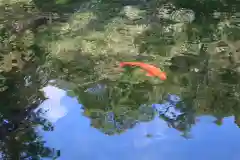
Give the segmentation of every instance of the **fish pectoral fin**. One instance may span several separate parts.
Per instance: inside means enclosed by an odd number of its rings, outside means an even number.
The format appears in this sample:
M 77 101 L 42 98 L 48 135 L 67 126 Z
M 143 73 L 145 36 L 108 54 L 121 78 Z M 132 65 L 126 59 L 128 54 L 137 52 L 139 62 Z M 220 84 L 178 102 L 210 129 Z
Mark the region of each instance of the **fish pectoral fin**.
M 146 76 L 153 77 L 154 77 L 154 75 L 150 73 L 147 73 Z

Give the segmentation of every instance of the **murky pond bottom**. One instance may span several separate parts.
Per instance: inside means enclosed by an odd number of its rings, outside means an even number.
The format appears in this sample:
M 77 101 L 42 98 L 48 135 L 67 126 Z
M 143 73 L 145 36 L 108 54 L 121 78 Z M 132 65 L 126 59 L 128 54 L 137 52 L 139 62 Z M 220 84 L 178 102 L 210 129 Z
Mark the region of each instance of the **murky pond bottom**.
M 188 129 L 187 137 L 181 130 L 176 127 L 171 126 L 171 120 L 165 120 L 158 115 L 160 114 L 154 114 L 152 120 L 146 121 L 142 121 L 138 120 L 133 126 L 125 129 L 123 133 L 108 134 L 104 134 L 101 130 L 94 127 L 93 123 L 99 123 L 84 115 L 84 109 L 83 105 L 79 103 L 76 97 L 71 97 L 67 96 L 67 92 L 56 87 L 48 86 L 45 90 L 45 94 L 48 98 L 35 111 L 41 109 L 43 111 L 40 115 L 52 123 L 54 129 L 46 131 L 40 126 L 35 128 L 35 131 L 46 141 L 45 146 L 61 151 L 58 160 L 110 160 L 114 159 L 119 160 L 157 160 L 161 159 L 172 160 L 211 160 L 215 159 L 222 160 L 236 160 L 240 159 L 240 155 L 239 151 L 240 147 L 240 130 L 234 122 L 234 117 L 230 116 L 221 120 L 221 125 L 216 124 L 216 118 L 207 115 L 194 117 L 196 122 Z M 112 129 L 118 128 L 116 117 L 114 122 L 109 116 L 105 116 L 105 126 L 102 126 L 103 130 L 109 130 L 108 126 L 115 123 Z M 157 107 L 165 107 L 160 104 Z M 176 111 L 171 110 L 171 113 Z

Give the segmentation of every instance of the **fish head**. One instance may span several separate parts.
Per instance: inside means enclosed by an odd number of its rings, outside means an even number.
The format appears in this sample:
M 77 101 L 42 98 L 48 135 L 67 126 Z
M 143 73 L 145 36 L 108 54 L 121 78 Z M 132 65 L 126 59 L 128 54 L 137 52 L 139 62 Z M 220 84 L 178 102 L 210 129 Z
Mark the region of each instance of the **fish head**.
M 158 74 L 158 76 L 162 81 L 163 79 L 163 81 L 167 79 L 167 76 L 165 72 L 162 72 Z

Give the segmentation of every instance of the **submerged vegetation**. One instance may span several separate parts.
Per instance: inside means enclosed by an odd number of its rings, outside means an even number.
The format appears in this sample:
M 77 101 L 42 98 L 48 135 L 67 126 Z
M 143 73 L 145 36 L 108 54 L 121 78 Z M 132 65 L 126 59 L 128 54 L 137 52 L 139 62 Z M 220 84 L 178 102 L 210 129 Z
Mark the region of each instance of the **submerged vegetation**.
M 182 98 L 177 107 L 183 114 L 175 119 L 171 119 L 167 116 L 161 115 L 171 126 L 185 133 L 191 129 L 191 125 L 195 123 L 195 116 L 206 114 L 214 115 L 220 122 L 223 117 L 235 115 L 236 124 L 240 126 L 240 104 L 240 74 L 240 7 L 237 0 L 226 1 L 196 0 L 167 1 L 147 0 L 94 0 L 88 1 L 66 0 L 44 0 L 40 1 L 34 0 L 0 0 L 0 93 L 1 97 L 0 110 L 2 122 L 0 128 L 2 157 L 9 159 L 18 159 L 22 157 L 51 157 L 55 156 L 51 150 L 43 147 L 43 143 L 32 128 L 34 124 L 28 116 L 30 111 L 41 103 L 44 98 L 39 90 L 48 80 L 55 79 L 60 88 L 71 90 L 71 95 L 77 96 L 84 107 L 84 115 L 92 119 L 92 126 L 109 135 L 123 132 L 140 121 L 150 121 L 153 117 L 154 113 L 150 106 L 154 104 L 163 103 L 169 94 L 177 95 Z M 168 78 L 166 82 L 160 82 L 155 79 L 139 75 L 138 71 L 130 72 L 120 72 L 117 68 L 119 61 L 142 61 L 154 64 L 167 72 Z

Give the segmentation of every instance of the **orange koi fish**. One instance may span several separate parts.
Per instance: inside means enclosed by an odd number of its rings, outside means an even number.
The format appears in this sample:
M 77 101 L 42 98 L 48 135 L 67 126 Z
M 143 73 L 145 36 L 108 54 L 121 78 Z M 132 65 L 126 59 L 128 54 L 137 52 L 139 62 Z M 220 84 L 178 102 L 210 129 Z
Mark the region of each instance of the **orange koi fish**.
M 147 72 L 146 76 L 155 77 L 157 77 L 161 79 L 162 80 L 166 80 L 167 78 L 166 73 L 162 71 L 158 68 L 152 65 L 141 62 L 121 62 L 119 66 L 121 67 L 128 66 L 136 66 L 141 68 Z

